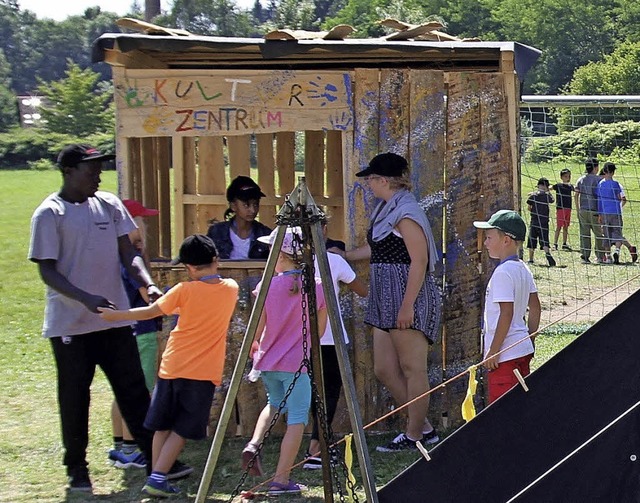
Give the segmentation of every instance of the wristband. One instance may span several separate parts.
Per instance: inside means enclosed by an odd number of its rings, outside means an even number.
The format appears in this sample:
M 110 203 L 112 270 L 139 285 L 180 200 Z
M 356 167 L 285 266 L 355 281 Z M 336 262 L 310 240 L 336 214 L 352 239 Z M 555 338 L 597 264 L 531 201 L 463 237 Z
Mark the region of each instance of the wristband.
M 158 286 L 154 283 L 151 283 L 147 285 L 146 288 L 149 289 L 151 287 L 156 287 Z

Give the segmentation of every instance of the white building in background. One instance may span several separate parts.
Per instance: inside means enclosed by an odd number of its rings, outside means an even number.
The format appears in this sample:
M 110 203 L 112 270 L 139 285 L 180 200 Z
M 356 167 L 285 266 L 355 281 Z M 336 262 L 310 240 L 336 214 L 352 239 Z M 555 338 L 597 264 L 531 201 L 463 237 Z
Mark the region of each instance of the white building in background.
M 40 110 L 43 105 L 45 100 L 43 98 L 35 96 L 17 96 L 20 118 L 20 126 L 26 128 L 41 125 L 43 121 Z

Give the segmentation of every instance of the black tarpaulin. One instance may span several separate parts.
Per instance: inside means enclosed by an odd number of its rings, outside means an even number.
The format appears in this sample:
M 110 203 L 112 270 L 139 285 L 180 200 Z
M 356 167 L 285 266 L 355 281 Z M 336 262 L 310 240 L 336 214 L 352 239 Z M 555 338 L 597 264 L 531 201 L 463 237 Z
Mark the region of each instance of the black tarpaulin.
M 636 292 L 629 298 L 526 379 L 529 392 L 518 386 L 457 431 L 430 452 L 431 461 L 420 459 L 379 491 L 379 502 L 427 503 L 444 502 L 523 502 L 540 503 L 553 502 L 572 503 L 595 502 L 620 503 L 640 501 L 640 327 L 640 293 Z

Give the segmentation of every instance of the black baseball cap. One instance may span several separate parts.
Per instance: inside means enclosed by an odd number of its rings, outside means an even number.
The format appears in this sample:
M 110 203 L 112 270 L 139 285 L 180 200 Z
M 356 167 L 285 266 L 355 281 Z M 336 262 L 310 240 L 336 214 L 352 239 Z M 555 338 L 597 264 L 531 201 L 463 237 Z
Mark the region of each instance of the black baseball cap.
M 508 236 L 517 241 L 524 241 L 526 234 L 526 224 L 520 215 L 516 212 L 512 210 L 499 210 L 491 216 L 488 221 L 474 221 L 473 224 L 476 228 L 483 229 L 497 229 L 503 232 Z
M 355 175 L 358 177 L 364 177 L 374 174 L 386 177 L 401 177 L 408 169 L 408 164 L 405 158 L 395 153 L 388 152 L 386 153 L 378 154 L 371 160 L 366 168 Z
M 538 187 L 540 185 L 544 185 L 545 187 L 549 187 L 550 183 L 548 179 L 544 177 L 540 177 L 537 183 Z
M 252 179 L 246 176 L 237 176 L 230 184 L 227 189 L 226 196 L 229 203 L 236 199 L 239 199 L 243 201 L 248 201 L 254 199 L 259 199 L 266 196 L 261 190 L 258 184 Z
M 195 234 L 186 238 L 181 245 L 178 257 L 171 262 L 174 265 L 181 263 L 191 265 L 204 265 L 212 263 L 218 255 L 217 249 L 212 239 L 205 235 L 199 234 Z
M 64 148 L 59 154 L 57 162 L 62 167 L 75 167 L 82 162 L 93 161 L 112 161 L 116 156 L 112 154 L 103 154 L 97 149 L 89 145 L 83 144 L 75 144 Z

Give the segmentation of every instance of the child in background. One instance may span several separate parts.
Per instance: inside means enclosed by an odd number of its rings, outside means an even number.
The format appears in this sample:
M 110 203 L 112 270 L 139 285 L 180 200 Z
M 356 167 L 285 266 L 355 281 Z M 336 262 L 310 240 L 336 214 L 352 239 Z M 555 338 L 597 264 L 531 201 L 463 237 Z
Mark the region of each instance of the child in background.
M 263 475 L 260 460 L 256 454 L 267 430 L 284 397 L 292 383 L 303 359 L 302 318 L 302 290 L 300 254 L 294 244 L 294 234 L 301 235 L 300 228 L 288 228 L 275 266 L 278 274 L 272 279 L 254 341 L 253 368 L 260 371 L 267 391 L 268 402 L 258 418 L 252 438 L 242 451 L 242 466 L 245 471 L 254 460 L 249 473 L 253 475 Z M 300 447 L 305 426 L 308 422 L 311 397 L 311 387 L 307 369 L 303 369 L 287 399 L 287 429 L 281 443 L 276 473 L 269 486 L 268 495 L 293 494 L 300 493 L 304 487 L 289 480 L 290 472 Z M 316 278 L 315 283 L 317 305 L 318 333 L 325 333 L 327 313 L 321 282 Z M 277 229 L 268 236 L 259 238 L 263 243 L 273 244 Z M 254 293 L 258 292 L 263 283 L 259 283 Z
M 171 331 L 161 362 L 157 380 L 144 426 L 148 429 L 154 431 L 152 471 L 142 491 L 154 497 L 166 497 L 181 493 L 179 489 L 168 482 L 167 475 L 188 439 L 196 440 L 205 438 L 215 386 L 221 384 L 226 348 L 227 333 L 238 295 L 238 284 L 232 279 L 223 279 L 217 272 L 217 251 L 211 239 L 204 235 L 196 234 L 185 239 L 180 248 L 179 256 L 173 263 L 183 263 L 192 281 L 179 283 L 150 306 L 125 310 L 100 309 L 102 317 L 107 320 L 144 320 L 179 312 L 180 316 L 176 327 Z
M 144 456 L 137 447 L 136 443 L 122 418 L 117 402 L 113 400 L 111 414 L 114 448 L 109 451 L 108 458 L 117 468 L 127 468 L 131 467 L 144 468 L 147 462 Z M 143 320 L 136 323 L 133 328 L 147 387 L 150 393 L 153 389 L 157 373 L 157 354 L 158 350 L 157 333 L 161 325 L 161 318 L 147 320 Z M 159 210 L 147 208 L 136 200 L 123 200 L 124 205 L 135 222 L 138 228 L 129 233 L 129 237 L 138 255 L 143 258 L 148 270 L 149 266 L 145 250 L 146 228 L 144 217 L 155 216 L 159 214 Z M 126 268 L 122 265 L 121 270 L 122 278 L 131 307 L 143 307 L 148 305 L 149 301 L 146 286 L 137 284 L 130 276 Z
M 484 350 L 485 366 L 488 370 L 489 402 L 491 403 L 518 383 L 513 371 L 517 368 L 523 377 L 530 373 L 529 364 L 534 352 L 533 337 L 526 338 L 538 330 L 541 312 L 541 308 L 533 276 L 528 268 L 518 257 L 519 246 L 526 236 L 526 226 L 520 215 L 510 210 L 500 210 L 491 216 L 488 222 L 477 221 L 473 223 L 476 228 L 485 229 L 485 245 L 491 258 L 500 260 L 491 277 L 487 286 L 484 313 Z M 520 340 L 523 341 L 498 356 L 499 352 Z M 528 324 L 524 322 L 527 309 L 529 309 Z
M 323 385 L 325 395 L 326 413 L 326 419 L 328 426 L 332 423 L 336 410 L 342 387 L 342 382 L 334 338 L 330 324 L 327 322 L 326 329 L 320 340 L 322 357 Z M 345 284 L 352 291 L 361 297 L 366 297 L 368 293 L 368 288 L 356 275 L 352 268 L 342 257 L 335 253 L 328 253 L 327 257 L 330 269 L 332 282 L 336 298 L 339 298 L 340 283 Z M 312 401 L 312 408 L 313 428 L 308 450 L 303 468 L 307 470 L 316 470 L 322 468 L 322 461 L 318 454 L 320 450 L 318 420 L 315 401 Z M 326 216 L 321 222 L 324 237 L 328 247 L 332 246 L 339 247 L 339 241 L 327 239 L 327 221 Z M 340 322 L 345 344 L 349 342 L 340 312 Z M 315 258 L 315 270 L 316 278 L 320 277 L 319 267 Z
M 556 183 L 551 188 L 556 191 L 556 227 L 554 239 L 554 248 L 558 251 L 558 240 L 560 232 L 562 229 L 563 239 L 562 249 L 566 251 L 572 251 L 567 242 L 568 238 L 568 228 L 570 224 L 572 205 L 572 198 L 574 190 L 574 186 L 570 183 L 571 179 L 571 170 L 564 168 L 560 172 L 561 183 Z
M 258 241 L 259 237 L 270 235 L 271 229 L 256 220 L 260 207 L 260 201 L 265 195 L 254 180 L 246 176 L 238 176 L 229 185 L 226 192 L 226 196 L 229 206 L 224 215 L 225 221 L 212 223 L 208 230 L 208 235 L 214 242 L 222 259 L 242 260 L 247 259 L 267 259 L 269 252 L 268 246 Z
M 614 264 L 619 264 L 620 253 L 622 245 L 627 246 L 634 264 L 638 259 L 637 248 L 631 244 L 623 235 L 623 230 L 622 208 L 626 203 L 626 199 L 622 187 L 617 181 L 613 179 L 616 169 L 615 164 L 608 162 L 603 166 L 604 178 L 597 184 L 596 193 L 598 200 L 598 211 L 600 223 L 602 224 L 604 233 Z
M 538 241 L 540 242 L 540 248 L 544 250 L 546 258 L 550 267 L 556 266 L 556 262 L 550 253 L 549 242 L 549 205 L 554 202 L 554 198 L 549 192 L 549 181 L 545 178 L 539 178 L 537 185 L 537 190 L 529 194 L 527 201 L 528 208 L 531 214 L 531 222 L 529 232 L 529 238 L 527 246 L 529 250 L 529 263 L 534 264 L 534 254 Z

